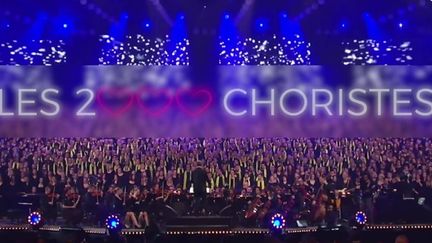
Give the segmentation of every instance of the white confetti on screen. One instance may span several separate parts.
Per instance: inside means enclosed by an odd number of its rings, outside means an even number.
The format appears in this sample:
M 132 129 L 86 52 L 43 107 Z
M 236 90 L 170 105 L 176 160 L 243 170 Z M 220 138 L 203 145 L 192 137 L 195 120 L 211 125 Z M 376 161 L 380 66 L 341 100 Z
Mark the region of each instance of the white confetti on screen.
M 13 40 L 9 42 L 0 43 L 0 65 L 40 65 L 49 66 L 57 64 L 62 64 L 66 62 L 67 55 L 65 49 L 65 44 L 63 40 L 34 40 L 23 42 L 17 40 Z
M 221 40 L 219 43 L 220 47 L 219 60 L 219 64 L 224 65 L 306 65 L 311 64 L 310 55 L 311 57 L 310 43 L 301 39 L 299 35 L 296 35 L 292 38 L 274 36 L 272 38 L 261 40 L 253 38 L 249 38 L 238 40 Z
M 99 64 L 106 65 L 141 65 L 145 66 L 158 65 L 189 65 L 189 40 L 185 39 L 175 42 L 170 39 L 168 35 L 163 38 L 148 39 L 141 35 L 131 36 L 126 36 L 125 41 L 118 41 L 114 38 L 108 35 L 102 35 L 99 40 L 102 44 L 102 54 L 99 58 Z
M 344 49 L 343 65 L 381 65 L 404 64 L 409 64 L 414 60 L 412 55 L 413 49 L 410 41 L 399 42 L 388 40 L 376 40 L 372 39 L 360 40 L 355 39 L 355 40 L 347 42 L 341 42 Z

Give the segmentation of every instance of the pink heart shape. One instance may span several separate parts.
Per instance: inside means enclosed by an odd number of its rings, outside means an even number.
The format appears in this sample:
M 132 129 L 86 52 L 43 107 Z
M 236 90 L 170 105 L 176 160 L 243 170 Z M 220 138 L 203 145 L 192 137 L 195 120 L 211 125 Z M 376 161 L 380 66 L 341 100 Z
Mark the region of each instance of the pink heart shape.
M 113 116 L 118 116 L 128 111 L 131 107 L 133 103 L 134 99 L 134 94 L 132 90 L 126 88 L 110 87 L 104 87 L 102 88 L 101 88 L 97 91 L 96 100 L 98 104 L 102 109 L 108 113 Z M 127 97 L 126 102 L 123 102 L 125 103 L 119 105 L 119 107 L 115 108 L 108 104 L 103 96 L 105 95 L 110 95 L 110 96 L 122 98 Z
M 159 116 L 163 114 L 168 110 L 172 103 L 173 99 L 174 98 L 169 95 L 169 91 L 165 89 L 143 88 L 138 91 L 136 96 L 136 100 L 142 110 L 146 113 L 152 116 Z M 143 94 L 147 94 L 153 97 L 160 98 L 161 98 L 165 101 L 162 105 L 162 106 L 156 108 L 152 107 L 147 103 L 142 100 L 142 96 Z
M 193 116 L 197 116 L 201 114 L 207 110 L 210 106 L 213 100 L 213 96 L 212 96 L 211 92 L 206 89 L 192 89 L 190 90 L 181 90 L 177 92 L 176 97 L 176 101 L 180 109 L 187 114 Z M 190 106 L 192 105 L 185 101 L 184 97 L 188 97 L 189 98 L 194 99 L 195 103 L 198 101 L 198 105 L 195 109 Z M 198 100 L 200 98 L 202 98 L 202 100 Z

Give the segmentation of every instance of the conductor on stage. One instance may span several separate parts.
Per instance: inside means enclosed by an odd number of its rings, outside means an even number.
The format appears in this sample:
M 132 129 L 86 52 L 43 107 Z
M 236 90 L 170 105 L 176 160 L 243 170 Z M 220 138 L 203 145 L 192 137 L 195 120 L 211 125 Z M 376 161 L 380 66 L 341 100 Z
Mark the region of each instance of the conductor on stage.
M 204 208 L 206 199 L 206 182 L 210 182 L 210 181 L 204 168 L 203 167 L 203 163 L 200 161 L 198 161 L 197 166 L 192 173 L 192 178 L 194 197 L 194 211 L 195 213 L 199 213 L 199 212 L 203 213 L 205 212 Z

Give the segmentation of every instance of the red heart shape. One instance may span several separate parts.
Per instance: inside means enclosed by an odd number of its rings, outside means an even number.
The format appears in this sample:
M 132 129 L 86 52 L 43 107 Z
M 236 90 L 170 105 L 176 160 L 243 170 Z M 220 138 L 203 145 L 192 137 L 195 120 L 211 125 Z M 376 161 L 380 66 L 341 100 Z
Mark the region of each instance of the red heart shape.
M 189 115 L 193 116 L 197 116 L 201 114 L 207 110 L 210 106 L 213 100 L 213 97 L 210 91 L 206 89 L 192 89 L 190 90 L 181 90 L 177 92 L 176 97 L 176 101 L 178 105 L 181 110 Z M 194 99 L 194 103 L 198 103 L 198 107 L 192 108 L 190 103 L 185 101 L 185 97 L 192 99 Z M 198 98 L 203 98 L 203 99 L 199 101 Z
M 146 113 L 152 116 L 159 116 L 163 114 L 168 110 L 171 105 L 173 100 L 173 96 L 170 96 L 169 91 L 166 89 L 144 88 L 143 88 L 138 91 L 136 96 L 136 100 L 142 110 Z M 150 105 L 142 100 L 142 96 L 143 94 L 147 94 L 153 97 L 160 98 L 164 99 L 165 101 L 162 105 L 162 106 L 155 108 Z
M 131 90 L 126 88 L 110 87 L 105 87 L 101 88 L 97 91 L 96 100 L 99 106 L 108 113 L 114 116 L 118 116 L 128 111 L 131 107 L 133 103 L 134 99 L 134 92 Z M 107 103 L 106 99 L 102 96 L 107 95 L 118 98 L 122 98 L 127 97 L 126 101 L 122 104 L 121 104 L 116 108 L 115 108 Z

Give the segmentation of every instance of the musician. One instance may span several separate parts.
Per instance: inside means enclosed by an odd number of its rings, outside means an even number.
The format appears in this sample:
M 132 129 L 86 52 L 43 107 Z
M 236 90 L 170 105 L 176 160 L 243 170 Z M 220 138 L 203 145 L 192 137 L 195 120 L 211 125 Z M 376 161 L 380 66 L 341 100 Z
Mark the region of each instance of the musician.
M 9 179 L 8 177 L 8 182 L 6 186 L 5 187 L 4 194 L 1 195 L 4 196 L 5 202 L 9 202 L 6 205 L 7 210 L 8 209 L 12 208 L 17 205 L 18 202 L 18 198 L 16 192 L 17 191 L 17 187 L 14 175 L 10 175 Z
M 332 204 L 331 204 L 327 206 L 325 217 L 325 221 L 327 225 L 333 227 L 337 225 L 339 217 L 337 212 Z
M 413 198 L 419 193 L 416 191 L 415 184 L 410 180 L 409 176 L 403 176 L 401 179 L 401 181 L 399 187 L 401 191 L 403 199 L 404 198 Z
M 105 211 L 111 211 L 113 207 L 114 195 L 114 191 L 115 187 L 114 185 L 110 185 L 105 192 L 101 190 L 101 195 L 102 195 L 99 200 L 100 200 L 100 208 L 103 208 L 107 210 Z M 104 186 L 101 187 L 104 188 Z
M 88 219 L 89 217 L 91 221 L 92 220 L 95 219 L 94 216 L 96 216 L 96 218 L 100 214 L 100 210 L 99 205 L 100 207 L 100 201 L 102 196 L 102 192 L 95 186 L 92 185 L 87 188 L 87 192 L 84 194 L 83 199 L 83 204 L 82 202 L 84 213 Z
M 131 189 L 137 184 L 137 180 L 135 172 L 131 172 L 129 176 L 128 184 L 127 188 L 130 189 Z
M 329 178 L 326 180 L 325 189 L 327 193 L 331 200 L 335 200 L 336 197 L 335 192 L 337 188 L 338 183 L 336 173 L 332 171 L 330 174 Z
M 83 213 L 81 207 L 81 196 L 73 186 L 66 191 L 65 196 L 62 207 L 63 209 L 63 216 L 65 220 L 67 225 L 74 225 L 74 226 L 80 223 L 82 219 Z
M 114 182 L 115 172 L 114 172 L 112 164 L 107 164 L 107 170 L 104 175 L 105 183 L 104 191 L 107 191 L 109 186 L 113 184 Z
M 20 178 L 21 176 L 18 186 L 18 191 L 25 193 L 30 193 L 31 191 L 31 186 L 30 181 L 28 176 L 22 176 L 21 174 Z
M 150 226 L 150 222 L 148 212 L 150 203 L 152 199 L 147 189 L 143 189 L 145 190 L 141 190 L 139 202 L 139 208 L 140 210 L 138 218 L 138 224 L 145 228 L 149 227 Z
M 44 178 L 42 177 L 40 177 L 37 184 L 37 192 L 39 193 L 43 193 L 45 191 L 45 187 Z
M 117 180 L 117 186 L 121 187 L 122 188 L 126 187 L 128 185 L 128 181 L 129 177 L 128 176 L 123 170 L 120 166 L 117 170 L 116 178 Z
M 121 188 L 117 187 L 114 190 L 113 194 L 112 207 L 112 211 L 111 213 L 123 215 L 124 213 L 126 201 L 126 190 L 122 190 Z
M 312 211 L 313 211 L 312 218 L 312 222 L 316 224 L 320 224 L 325 220 L 327 213 L 327 208 L 328 196 L 323 189 L 318 194 L 314 203 L 313 204 L 314 207 Z
M 211 211 L 216 214 L 221 210 L 227 205 L 226 198 L 224 197 L 223 190 L 222 188 L 216 188 L 212 193 L 210 207 L 211 205 Z
M 342 178 L 340 182 L 338 183 L 336 192 L 335 193 L 336 198 L 335 201 L 336 210 L 339 211 L 339 218 L 349 220 L 347 219 L 351 219 L 355 211 L 354 210 L 354 203 L 353 198 L 351 194 L 354 190 L 355 186 L 349 175 L 347 171 L 342 172 Z
M 299 181 L 295 186 L 293 189 L 294 189 L 294 206 L 299 212 L 303 210 L 306 205 L 306 201 L 307 193 L 305 186 L 302 181 Z
M 126 199 L 125 211 L 126 211 L 124 222 L 125 227 L 128 228 L 134 227 L 137 228 L 141 228 L 141 226 L 138 221 L 136 215 L 140 214 L 140 192 L 138 188 L 134 186 L 130 192 L 127 198 Z
M 368 216 L 368 221 L 372 223 L 374 222 L 374 211 L 373 196 L 375 192 L 376 188 L 376 184 L 372 184 L 372 182 L 368 175 L 364 175 L 363 180 L 361 186 L 362 190 L 363 204 L 364 209 L 363 209 Z
M 210 183 L 210 181 L 205 170 L 204 171 L 203 165 L 201 161 L 197 162 L 197 166 L 192 173 L 192 179 L 194 194 L 194 212 L 204 211 L 204 209 L 206 198 L 206 183 Z
M 46 185 L 44 193 L 41 197 L 40 200 L 40 204 L 41 210 L 45 218 L 46 218 L 48 222 L 53 223 L 56 221 L 57 215 L 57 204 L 60 195 L 55 193 L 51 187 Z

